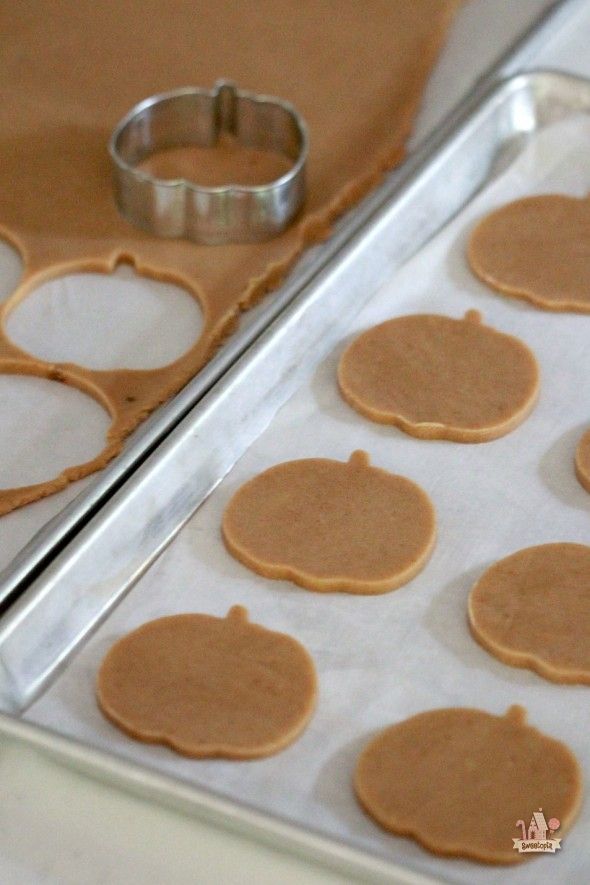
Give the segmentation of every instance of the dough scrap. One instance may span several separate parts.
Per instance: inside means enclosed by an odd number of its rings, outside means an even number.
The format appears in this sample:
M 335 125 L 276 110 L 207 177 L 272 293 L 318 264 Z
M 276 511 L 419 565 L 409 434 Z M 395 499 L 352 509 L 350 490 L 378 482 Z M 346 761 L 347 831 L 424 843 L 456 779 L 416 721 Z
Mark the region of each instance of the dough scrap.
M 233 0 L 177 0 L 128 0 L 120 5 L 84 0 L 23 0 L 7 9 L 0 56 L 2 60 L 0 127 L 3 160 L 0 166 L 0 234 L 20 252 L 24 265 L 23 278 L 13 294 L 0 305 L 0 372 L 24 371 L 82 386 L 108 408 L 112 421 L 104 450 L 93 461 L 70 468 L 56 479 L 25 488 L 0 491 L 0 515 L 62 488 L 64 484 L 100 469 L 121 450 L 124 438 L 153 410 L 185 385 L 212 355 L 222 339 L 234 329 L 240 313 L 278 285 L 307 245 L 327 237 L 333 220 L 356 202 L 401 160 L 425 84 L 459 0 L 415 0 L 411 3 L 386 0 L 342 0 L 335 15 L 333 0 L 314 0 L 301 6 L 289 0 L 241 0 L 238 13 Z M 235 81 L 240 88 L 292 100 L 309 125 L 311 147 L 308 166 L 308 197 L 300 219 L 281 235 L 260 245 L 200 246 L 188 241 L 159 239 L 130 225 L 119 216 L 113 200 L 107 142 L 113 127 L 134 104 L 149 95 L 186 85 L 211 87 L 221 76 Z M 137 272 L 184 287 L 202 308 L 204 327 L 200 338 L 178 360 L 155 370 L 95 371 L 79 366 L 43 362 L 17 347 L 4 332 L 5 317 L 39 284 L 60 274 L 85 271 L 111 273 L 119 262 L 131 262 Z M 206 175 L 229 169 L 223 150 Z M 268 159 L 245 151 L 244 160 L 266 168 Z M 152 162 L 168 164 L 170 156 Z
M 581 438 L 576 449 L 575 458 L 575 472 L 578 480 L 585 489 L 590 492 L 590 430 L 587 430 Z
M 434 509 L 426 493 L 411 480 L 371 466 L 366 452 L 355 451 L 347 462 L 316 458 L 281 463 L 256 476 L 241 487 L 227 504 L 222 523 L 223 538 L 230 553 L 246 566 L 265 577 L 289 580 L 307 589 L 321 592 L 340 591 L 358 594 L 375 594 L 393 590 L 408 582 L 424 567 L 434 547 L 436 532 Z
M 523 549 L 497 562 L 484 572 L 471 591 L 468 606 L 469 625 L 476 640 L 493 655 L 511 666 L 529 668 L 553 682 L 590 684 L 590 546 L 573 543 L 552 543 Z
M 507 434 L 526 418 L 536 402 L 539 385 L 539 370 L 534 356 L 525 344 L 515 337 L 497 331 L 483 324 L 479 312 L 470 310 L 459 320 L 440 315 L 420 314 L 398 317 L 369 329 L 356 338 L 344 351 L 338 367 L 338 381 L 342 396 L 359 413 L 378 423 L 395 425 L 412 436 L 429 439 L 446 439 L 461 442 L 479 442 L 491 440 Z
M 542 807 L 548 820 L 556 817 L 560 823 L 558 838 L 570 827 L 580 806 L 582 793 L 581 772 L 576 759 L 566 746 L 525 723 L 525 709 L 514 705 L 501 717 L 477 709 L 449 708 L 424 712 L 385 729 L 364 748 L 357 763 L 354 779 L 355 794 L 362 807 L 380 826 L 394 833 L 412 838 L 434 854 L 464 857 L 487 863 L 503 864 L 516 863 L 532 855 L 520 854 L 513 847 L 513 838 L 521 838 L 520 820 L 528 824 L 532 814 Z
M 183 755 L 194 757 L 256 758 L 276 753 L 296 739 L 307 724 L 315 707 L 317 684 L 313 661 L 302 645 L 292 637 L 249 623 L 244 607 L 234 605 L 224 619 L 202 614 L 181 614 L 150 621 L 117 641 L 104 658 L 98 676 L 97 695 L 100 708 L 108 719 L 131 737 L 145 742 L 163 744 Z
M 472 232 L 468 246 L 468 260 L 472 270 L 481 280 L 502 293 L 526 300 L 537 307 L 554 311 L 590 312 L 590 202 L 588 198 L 578 199 L 562 195 L 547 194 L 520 199 L 501 207 L 483 218 Z

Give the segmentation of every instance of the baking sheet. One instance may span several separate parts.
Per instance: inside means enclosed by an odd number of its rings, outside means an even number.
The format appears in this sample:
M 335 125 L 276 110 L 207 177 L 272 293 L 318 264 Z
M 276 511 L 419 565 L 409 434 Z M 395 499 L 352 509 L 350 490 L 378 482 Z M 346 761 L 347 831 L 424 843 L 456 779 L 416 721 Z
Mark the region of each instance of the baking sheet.
M 530 672 L 506 667 L 479 647 L 469 634 L 465 618 L 467 593 L 487 565 L 523 546 L 558 540 L 589 542 L 590 497 L 573 477 L 572 456 L 577 439 L 590 420 L 590 388 L 579 381 L 590 374 L 590 316 L 547 313 L 492 293 L 468 271 L 463 256 L 467 232 L 486 210 L 525 193 L 560 191 L 580 196 L 590 191 L 590 119 L 574 117 L 535 136 L 521 157 L 384 287 L 356 320 L 351 334 L 394 315 L 425 311 L 457 316 L 477 307 L 490 325 L 523 338 L 535 352 L 541 365 L 542 385 L 538 407 L 520 428 L 498 441 L 477 445 L 419 440 L 362 419 L 338 397 L 334 371 L 345 341 L 318 369 L 312 381 L 291 400 L 165 552 L 41 698 L 25 713 L 25 718 L 322 832 L 424 873 L 459 882 L 501 882 L 508 871 L 431 857 L 411 841 L 383 834 L 357 807 L 349 785 L 357 753 L 375 730 L 429 708 L 452 705 L 480 707 L 501 715 L 512 703 L 524 704 L 535 727 L 566 741 L 581 762 L 587 779 L 590 766 L 588 687 L 552 685 Z M 319 708 L 302 738 L 280 755 L 256 762 L 193 761 L 177 758 L 169 750 L 131 742 L 103 719 L 94 702 L 94 678 L 101 658 L 116 638 L 148 619 L 175 612 L 201 611 L 222 615 L 236 602 L 247 606 L 252 620 L 295 635 L 310 650 L 319 672 Z M 431 496 L 438 514 L 439 540 L 431 561 L 419 576 L 401 590 L 375 597 L 316 594 L 254 575 L 227 555 L 219 534 L 220 517 L 230 496 L 247 478 L 281 460 L 318 456 L 345 459 L 356 447 L 368 450 L 374 464 L 415 479 Z M 584 881 L 590 876 L 589 807 L 587 800 L 559 855 L 542 857 L 509 873 L 516 883 Z M 512 820 L 506 820 L 506 840 L 518 835 Z

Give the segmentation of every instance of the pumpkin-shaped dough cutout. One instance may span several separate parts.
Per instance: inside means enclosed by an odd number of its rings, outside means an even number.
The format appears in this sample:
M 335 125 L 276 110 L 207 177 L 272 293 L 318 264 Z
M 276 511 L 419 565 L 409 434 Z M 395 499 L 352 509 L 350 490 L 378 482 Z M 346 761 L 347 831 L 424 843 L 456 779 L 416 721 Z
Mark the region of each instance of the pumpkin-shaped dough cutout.
M 372 594 L 386 592 L 405 584 L 423 568 L 434 546 L 436 529 L 434 509 L 426 493 L 409 479 L 371 466 L 366 452 L 356 451 L 347 462 L 316 458 L 281 463 L 258 475 L 242 486 L 231 499 L 223 515 L 222 532 L 227 549 L 242 563 L 265 577 L 289 580 L 310 590 Z
M 338 381 L 342 397 L 360 414 L 378 423 L 395 425 L 412 436 L 429 439 L 446 439 L 461 442 L 483 442 L 505 435 L 521 423 L 532 410 L 538 394 L 539 372 L 535 357 L 525 344 L 518 339 L 485 326 L 478 311 L 468 311 L 462 320 L 439 315 L 421 314 L 398 317 L 369 329 L 356 338 L 344 351 L 338 367 Z
M 580 767 L 567 746 L 526 724 L 524 709 L 514 706 L 503 716 L 496 716 L 477 709 L 449 708 L 424 712 L 387 728 L 368 743 L 358 758 L 354 779 L 356 796 L 364 810 L 383 828 L 395 834 L 410 837 L 435 854 L 468 858 L 487 863 L 516 863 L 532 855 L 520 854 L 513 844 L 523 836 L 519 826 L 541 808 L 548 819 L 560 824 L 558 836 L 562 836 L 574 820 L 581 801 L 582 788 Z
M 266 756 L 279 751 L 295 740 L 309 721 L 315 705 L 317 684 L 313 661 L 301 644 L 291 637 L 248 622 L 245 608 L 235 605 L 224 619 L 201 614 L 181 614 L 150 621 L 117 641 L 104 658 L 98 676 L 97 696 L 100 708 L 110 721 L 132 737 L 145 742 L 163 744 L 185 756 L 245 759 Z
M 483 218 L 472 232 L 468 246 L 468 261 L 475 275 L 491 287 L 505 294 L 523 299 L 545 310 L 590 312 L 590 198 L 579 199 L 563 195 L 548 194 L 523 198 L 502 206 Z
M 487 650 L 508 665 L 532 669 L 545 678 L 557 682 L 590 684 L 590 546 L 574 543 L 553 543 L 523 549 L 497 562 L 485 571 L 471 591 L 468 606 L 469 623 L 474 637 Z

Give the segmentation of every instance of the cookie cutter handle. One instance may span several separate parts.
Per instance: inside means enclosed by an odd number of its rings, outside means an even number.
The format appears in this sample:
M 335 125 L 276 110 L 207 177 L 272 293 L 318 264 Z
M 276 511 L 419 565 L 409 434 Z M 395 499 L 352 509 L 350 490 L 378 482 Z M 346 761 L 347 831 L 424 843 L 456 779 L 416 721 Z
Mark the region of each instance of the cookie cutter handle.
M 302 205 L 305 191 L 305 168 L 308 149 L 308 138 L 305 123 L 292 105 L 280 99 L 239 90 L 231 81 L 221 80 L 212 89 L 186 88 L 153 96 L 139 103 L 120 122 L 111 136 L 109 148 L 113 166 L 115 199 L 120 212 L 131 223 L 160 237 L 182 237 L 206 244 L 250 242 L 268 239 L 282 232 L 293 219 Z M 267 184 L 248 186 L 233 183 L 215 187 L 202 186 L 185 179 L 160 179 L 137 167 L 151 155 L 170 148 L 191 146 L 214 147 L 221 133 L 229 133 L 243 146 L 282 153 L 293 163 L 286 173 Z

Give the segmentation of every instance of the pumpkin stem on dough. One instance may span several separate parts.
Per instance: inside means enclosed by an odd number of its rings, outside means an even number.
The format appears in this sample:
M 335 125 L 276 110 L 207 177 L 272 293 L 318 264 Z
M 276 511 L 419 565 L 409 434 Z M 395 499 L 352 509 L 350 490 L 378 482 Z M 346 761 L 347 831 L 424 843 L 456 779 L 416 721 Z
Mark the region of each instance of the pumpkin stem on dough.
M 465 322 L 470 322 L 476 324 L 482 324 L 482 315 L 480 311 L 474 309 L 470 309 L 465 313 L 464 318 Z
M 235 605 L 230 608 L 227 614 L 226 618 L 230 620 L 239 621 L 244 622 L 244 623 L 248 621 L 248 613 L 247 609 L 243 606 L 239 605 Z
M 505 715 L 506 718 L 518 724 L 526 724 L 526 710 L 522 706 L 518 705 L 512 705 L 507 711 Z
M 356 468 L 365 468 L 370 466 L 370 459 L 368 453 L 362 450 L 355 450 L 350 456 L 348 462 L 349 465 Z

